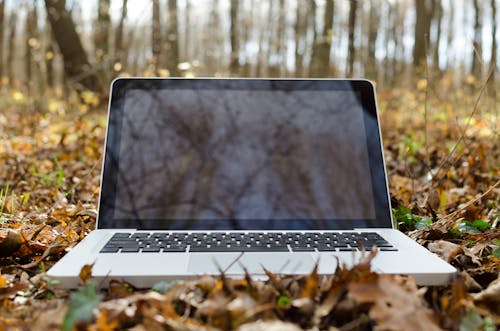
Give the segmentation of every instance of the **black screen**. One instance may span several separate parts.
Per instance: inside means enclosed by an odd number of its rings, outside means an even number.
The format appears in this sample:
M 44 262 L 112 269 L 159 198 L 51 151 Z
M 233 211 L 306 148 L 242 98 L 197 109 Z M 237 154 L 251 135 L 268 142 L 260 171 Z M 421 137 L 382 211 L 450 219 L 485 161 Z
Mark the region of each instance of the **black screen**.
M 351 88 L 340 89 L 291 87 L 273 88 L 246 88 L 243 84 L 222 88 L 178 86 L 172 84 L 167 88 L 146 89 L 139 86 L 131 86 L 122 92 L 119 104 L 120 113 L 115 124 L 111 113 L 109 131 L 119 129 L 115 143 L 108 140 L 108 153 L 114 153 L 113 182 L 112 210 L 107 215 L 118 228 L 120 223 L 139 228 L 195 229 L 298 228 L 311 229 L 338 228 L 333 223 L 372 221 L 377 220 L 377 190 L 373 190 L 377 175 L 370 166 L 370 150 L 373 144 L 366 136 L 379 127 L 367 121 L 368 116 L 364 106 L 362 93 Z M 103 190 L 108 178 L 104 177 Z M 385 185 L 385 175 L 380 182 Z

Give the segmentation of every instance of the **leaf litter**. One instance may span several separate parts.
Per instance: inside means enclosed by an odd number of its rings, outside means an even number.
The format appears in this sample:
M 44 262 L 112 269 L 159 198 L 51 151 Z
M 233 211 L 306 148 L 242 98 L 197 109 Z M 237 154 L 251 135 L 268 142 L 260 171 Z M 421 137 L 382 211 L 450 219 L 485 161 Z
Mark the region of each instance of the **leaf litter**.
M 96 211 L 105 128 L 105 114 L 101 111 L 60 116 L 43 109 L 28 116 L 23 114 L 27 109 L 13 105 L 3 114 L 0 141 L 0 330 L 237 330 L 241 331 L 274 330 L 472 330 L 496 330 L 500 325 L 500 287 L 499 283 L 500 233 L 498 229 L 500 194 L 500 162 L 498 136 L 491 128 L 495 118 L 474 118 L 463 137 L 463 127 L 438 116 L 427 124 L 418 116 L 423 99 L 421 94 L 394 88 L 379 95 L 391 199 L 397 226 L 411 237 L 456 267 L 460 273 L 448 286 L 418 287 L 411 277 L 375 274 L 369 264 L 377 252 L 367 252 L 364 260 L 351 268 L 339 267 L 334 275 L 320 276 L 315 268 L 308 276 L 284 276 L 267 271 L 268 281 L 255 280 L 248 274 L 242 279 L 230 279 L 223 274 L 219 277 L 203 276 L 191 281 L 162 281 L 149 290 L 139 290 L 124 282 L 112 279 L 107 290 L 101 290 L 92 278 L 92 265 L 87 266 L 81 271 L 82 286 L 74 292 L 58 289 L 55 281 L 46 277 L 45 272 L 95 227 Z M 435 102 L 429 108 L 454 106 Z M 467 109 L 471 104 L 464 101 L 459 107 Z M 402 111 L 403 107 L 413 107 L 415 112 Z

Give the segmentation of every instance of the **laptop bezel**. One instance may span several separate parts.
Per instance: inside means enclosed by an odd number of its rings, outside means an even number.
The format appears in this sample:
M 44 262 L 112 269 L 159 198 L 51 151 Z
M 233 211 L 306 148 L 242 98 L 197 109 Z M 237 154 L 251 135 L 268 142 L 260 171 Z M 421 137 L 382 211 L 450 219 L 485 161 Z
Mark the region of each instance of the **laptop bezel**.
M 171 230 L 329 230 L 349 230 L 357 228 L 393 228 L 392 222 L 386 171 L 382 148 L 382 140 L 373 83 L 365 80 L 331 79 L 278 79 L 218 78 L 119 78 L 112 81 L 110 98 L 108 108 L 108 117 L 99 201 L 97 225 L 97 229 L 111 229 L 115 228 L 128 229 Z M 366 133 L 371 132 L 371 137 L 367 137 L 368 152 L 370 161 L 371 185 L 374 190 L 374 181 L 378 180 L 379 192 L 374 192 L 375 202 L 375 219 L 332 219 L 322 220 L 322 226 L 318 226 L 318 222 L 311 226 L 303 220 L 246 220 L 235 222 L 229 219 L 212 221 L 203 220 L 175 221 L 171 220 L 119 219 L 114 219 L 114 203 L 116 196 L 116 181 L 119 165 L 119 157 L 112 157 L 120 150 L 121 132 L 121 123 L 123 115 L 124 98 L 128 90 L 133 89 L 149 90 L 154 89 L 184 88 L 189 89 L 268 89 L 270 86 L 280 89 L 313 90 L 317 89 L 334 90 L 352 90 L 359 92 L 360 100 L 364 110 L 363 117 Z M 375 167 L 376 163 L 384 167 Z

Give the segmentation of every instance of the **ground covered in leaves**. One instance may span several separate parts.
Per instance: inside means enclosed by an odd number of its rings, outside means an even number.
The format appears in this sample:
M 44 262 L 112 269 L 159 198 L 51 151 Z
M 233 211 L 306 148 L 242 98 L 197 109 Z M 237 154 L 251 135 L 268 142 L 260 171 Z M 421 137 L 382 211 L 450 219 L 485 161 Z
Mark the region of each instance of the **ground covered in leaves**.
M 43 102 L 30 100 L 18 91 L 1 92 L 0 101 L 0 262 L 0 330 L 84 330 L 270 330 L 437 330 L 441 329 L 480 330 L 496 330 L 500 325 L 500 233 L 498 229 L 500 196 L 500 149 L 498 135 L 498 105 L 486 97 L 478 87 L 440 99 L 438 89 L 428 87 L 426 81 L 419 81 L 413 89 L 391 89 L 379 93 L 385 150 L 395 222 L 401 230 L 455 266 L 461 272 L 450 285 L 441 287 L 418 287 L 410 277 L 377 275 L 370 271 L 370 260 L 375 252 L 367 252 L 365 260 L 352 269 L 339 268 L 334 276 L 319 277 L 313 269 L 307 277 L 286 277 L 270 274 L 267 282 L 250 279 L 235 280 L 205 276 L 189 282 L 161 282 L 148 291 L 134 289 L 130 284 L 113 281 L 107 291 L 100 291 L 84 269 L 81 288 L 73 293 L 58 289 L 54 281 L 45 276 L 45 271 L 94 228 L 106 121 L 105 106 L 90 111 L 92 98 L 88 105 L 71 105 L 54 98 L 45 98 Z

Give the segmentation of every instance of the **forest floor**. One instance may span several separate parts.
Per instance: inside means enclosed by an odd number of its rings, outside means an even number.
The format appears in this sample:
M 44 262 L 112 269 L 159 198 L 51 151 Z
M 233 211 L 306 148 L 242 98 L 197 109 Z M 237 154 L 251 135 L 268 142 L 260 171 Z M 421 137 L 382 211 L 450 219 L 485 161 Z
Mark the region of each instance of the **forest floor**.
M 82 286 L 75 292 L 58 289 L 55 281 L 46 277 L 45 272 L 94 227 L 106 122 L 105 105 L 92 110 L 95 97 L 86 94 L 84 105 L 71 105 L 51 96 L 36 103 L 17 91 L 2 92 L 0 98 L 0 330 L 84 330 L 267 330 L 391 330 L 497 330 L 500 325 L 500 233 L 498 225 L 500 217 L 500 157 L 498 107 L 480 89 L 471 87 L 469 94 L 444 86 L 447 98 L 421 80 L 414 88 L 384 90 L 378 94 L 393 212 L 399 228 L 458 269 L 458 275 L 448 286 L 418 287 L 410 277 L 375 274 L 369 269 L 373 253 L 368 253 L 365 260 L 351 269 L 339 268 L 334 276 L 320 277 L 312 270 L 310 276 L 296 277 L 269 274 L 269 281 L 204 276 L 194 281 L 160 282 L 151 290 L 138 290 L 128 284 L 113 280 L 108 290 L 99 290 L 91 278 L 91 267 L 81 271 Z

